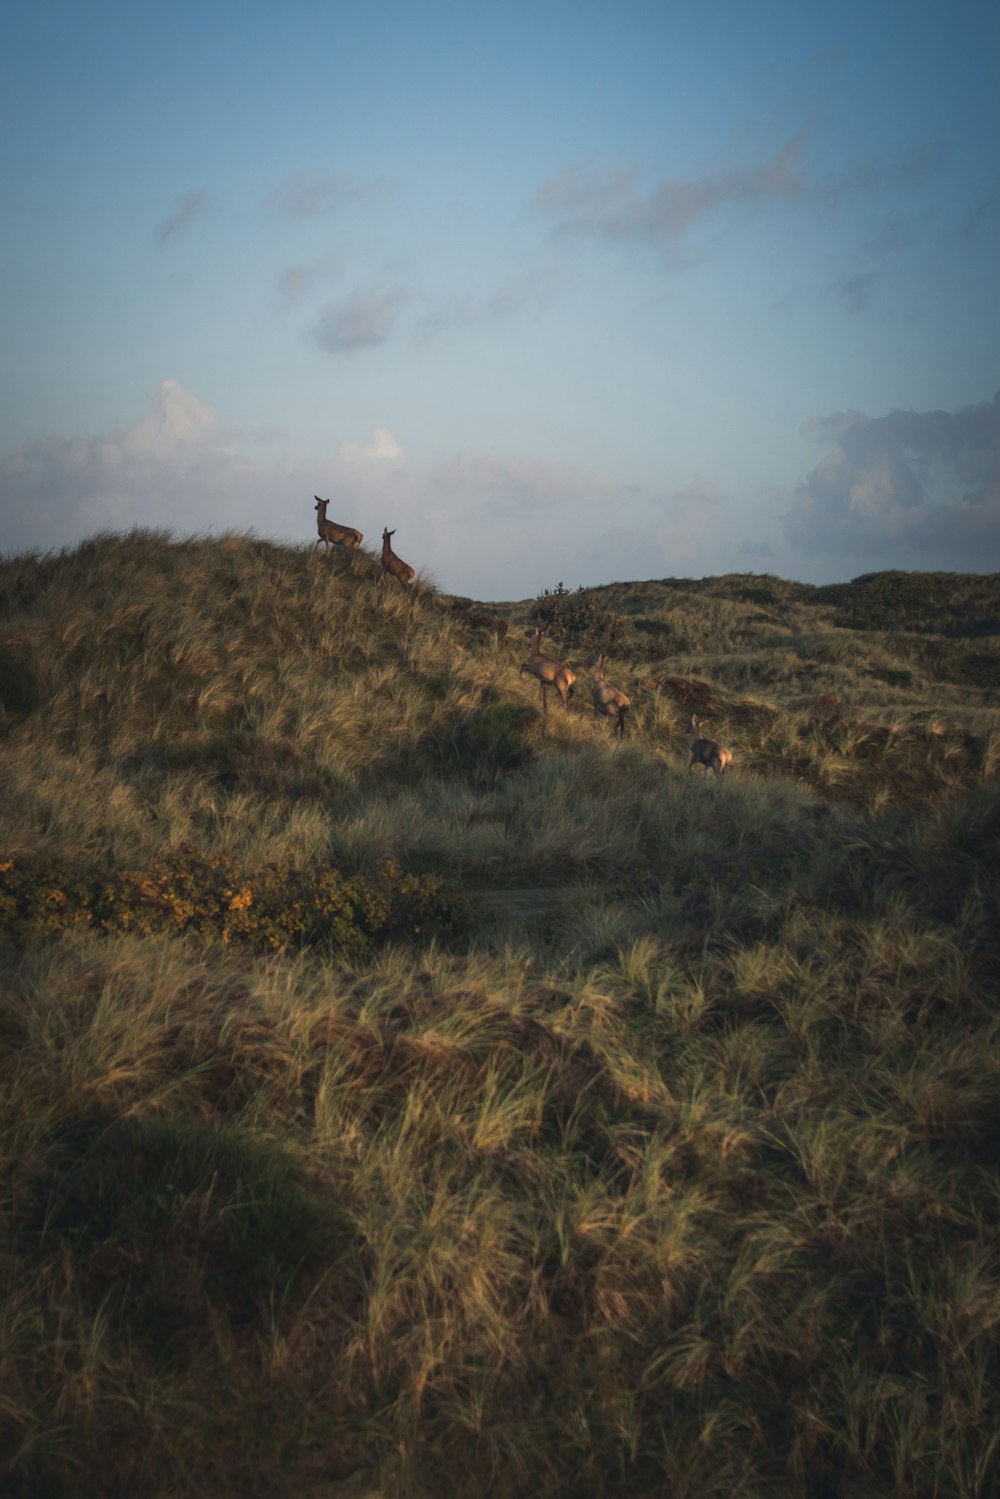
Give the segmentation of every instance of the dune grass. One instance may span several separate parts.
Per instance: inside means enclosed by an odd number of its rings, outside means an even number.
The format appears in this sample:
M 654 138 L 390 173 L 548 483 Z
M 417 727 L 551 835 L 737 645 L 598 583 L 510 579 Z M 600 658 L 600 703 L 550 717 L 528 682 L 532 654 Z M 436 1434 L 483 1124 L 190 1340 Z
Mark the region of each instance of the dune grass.
M 438 879 L 466 914 L 434 938 L 388 925 L 357 949 L 320 930 L 262 953 L 205 922 L 133 929 L 53 918 L 45 933 L 8 930 L 0 978 L 0 1090 L 4 1110 L 0 1472 L 11 1495 L 461 1495 L 990 1496 L 1000 1474 L 1000 1017 L 1000 722 L 988 689 L 961 681 L 969 655 L 991 656 L 992 636 L 943 634 L 936 663 L 959 662 L 955 680 L 926 679 L 869 616 L 882 595 L 868 583 L 865 629 L 837 623 L 846 601 L 760 578 L 616 586 L 603 605 L 628 617 L 607 671 L 635 704 L 624 744 L 592 716 L 581 649 L 553 639 L 579 669 L 577 698 L 541 723 L 537 684 L 517 675 L 527 641 L 470 627 L 427 585 L 412 598 L 377 587 L 375 558 L 335 559 L 242 537 L 180 543 L 143 533 L 0 565 L 0 864 L 130 872 L 239 866 L 241 911 L 327 872 L 328 880 Z M 691 694 L 704 699 L 737 764 L 720 786 L 687 769 Z M 912 673 L 880 698 L 873 671 Z M 969 592 L 981 626 L 989 595 Z

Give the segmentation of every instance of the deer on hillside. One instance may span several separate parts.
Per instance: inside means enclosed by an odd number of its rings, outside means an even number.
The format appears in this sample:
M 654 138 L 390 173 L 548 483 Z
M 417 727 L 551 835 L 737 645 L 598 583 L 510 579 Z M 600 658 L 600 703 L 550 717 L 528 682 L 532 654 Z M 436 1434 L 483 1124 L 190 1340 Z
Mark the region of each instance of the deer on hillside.
M 724 769 L 733 762 L 732 752 L 715 741 L 700 737 L 701 720 L 692 715 L 689 731 L 692 737 L 692 755 L 688 771 L 699 764 L 705 768 L 706 774 L 710 769 L 721 782 Z
M 384 527 L 381 560 L 382 571 L 379 578 L 380 583 L 384 582 L 388 575 L 395 577 L 404 589 L 415 574 L 415 569 L 405 562 L 394 553 L 390 544 L 390 538 L 396 533 Z
M 575 675 L 565 663 L 545 655 L 541 651 L 542 630 L 538 628 L 533 631 L 531 652 L 528 659 L 520 665 L 520 674 L 527 673 L 536 677 L 540 684 L 543 712 L 543 726 L 547 726 L 547 701 L 546 688 L 555 686 L 562 700 L 564 708 L 568 711 L 568 701 L 573 692 Z
M 319 535 L 316 545 L 325 544 L 327 552 L 331 544 L 342 546 L 353 551 L 364 540 L 361 532 L 353 528 L 340 525 L 325 518 L 329 500 L 321 500 L 318 496 L 314 496 L 317 516 L 317 527 Z
M 599 654 L 593 664 L 592 690 L 595 716 L 605 715 L 614 718 L 619 736 L 623 738 L 625 727 L 625 718 L 630 706 L 630 698 L 605 680 L 604 672 L 607 657 L 603 654 Z

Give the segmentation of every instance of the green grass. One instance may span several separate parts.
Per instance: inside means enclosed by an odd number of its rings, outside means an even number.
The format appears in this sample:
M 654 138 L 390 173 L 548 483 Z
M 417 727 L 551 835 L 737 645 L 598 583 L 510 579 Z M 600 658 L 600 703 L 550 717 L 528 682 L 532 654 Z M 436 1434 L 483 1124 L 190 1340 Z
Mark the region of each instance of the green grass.
M 507 605 L 508 639 L 465 624 L 434 591 L 379 591 L 372 556 L 336 560 L 247 538 L 184 542 L 145 532 L 0 564 L 0 864 L 37 871 L 1 951 L 0 1036 L 3 1133 L 0 1490 L 17 1496 L 454 1495 L 991 1496 L 1000 1474 L 1000 1017 L 1000 709 L 968 663 L 994 647 L 986 633 L 954 634 L 955 618 L 986 619 L 990 580 L 950 580 L 947 630 L 844 628 L 844 597 L 774 578 L 675 580 L 598 589 L 592 618 L 619 619 L 607 675 L 634 700 L 624 743 L 590 713 L 585 647 L 546 637 L 578 670 L 577 698 L 542 722 L 536 682 L 519 675 L 531 605 Z M 393 860 L 392 889 L 455 891 L 462 922 L 386 924 L 355 945 L 286 916 L 306 889 L 376 889 Z M 85 912 L 119 879 L 169 921 L 64 920 L 53 871 Z M 736 757 L 722 785 L 687 770 L 692 702 Z M 291 934 L 259 951 L 222 925 L 250 913 Z

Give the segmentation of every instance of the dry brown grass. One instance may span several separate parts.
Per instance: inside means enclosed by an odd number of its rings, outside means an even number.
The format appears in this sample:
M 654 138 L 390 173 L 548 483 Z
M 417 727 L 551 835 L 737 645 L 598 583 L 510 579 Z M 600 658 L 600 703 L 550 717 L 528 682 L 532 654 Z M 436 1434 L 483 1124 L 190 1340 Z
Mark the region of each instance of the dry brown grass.
M 881 699 L 865 670 L 912 669 L 872 632 L 832 630 L 832 603 L 733 598 L 733 581 L 685 589 L 672 623 L 660 584 L 647 587 L 648 617 L 714 641 L 713 651 L 649 652 L 666 634 L 636 631 L 634 654 L 616 646 L 615 679 L 633 698 L 635 722 L 619 747 L 588 709 L 551 715 L 544 743 L 519 638 L 472 631 L 432 593 L 379 596 L 371 556 L 335 573 L 321 558 L 239 537 L 218 544 L 139 536 L 0 566 L 3 849 L 139 868 L 183 845 L 253 863 L 373 871 L 386 858 L 456 878 L 479 905 L 473 933 L 452 945 L 408 943 L 348 963 L 323 950 L 258 958 L 207 938 L 72 935 L 3 956 L 0 1020 L 3 1194 L 0 1462 L 11 1495 L 501 1495 L 923 1495 L 984 1499 L 996 1488 L 1000 1375 L 997 1136 L 1000 1099 L 1000 826 L 993 707 L 969 688 L 900 683 Z M 737 765 L 720 787 L 687 778 L 685 682 L 703 681 Z M 657 674 L 680 681 L 677 692 L 641 686 Z

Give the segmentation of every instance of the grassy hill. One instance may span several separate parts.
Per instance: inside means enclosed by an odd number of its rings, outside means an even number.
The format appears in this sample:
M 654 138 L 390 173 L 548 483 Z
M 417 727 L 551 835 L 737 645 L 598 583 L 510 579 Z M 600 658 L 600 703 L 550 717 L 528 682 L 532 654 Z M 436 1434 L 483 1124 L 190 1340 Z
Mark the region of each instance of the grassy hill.
M 663 1495 L 988 1496 L 1000 1470 L 1000 1132 L 1000 635 L 1000 578 L 880 574 L 824 590 L 758 576 L 622 584 L 485 607 L 378 585 L 375 557 L 336 558 L 240 536 L 186 542 L 140 533 L 97 538 L 69 553 L 0 560 L 0 1038 L 4 1119 L 3 1333 L 0 1337 L 0 1492 L 29 1496 Z M 579 674 L 572 708 L 540 714 L 538 683 L 518 671 L 537 621 Z M 633 705 L 623 743 L 591 711 L 586 662 L 596 646 Z M 688 771 L 691 712 L 735 754 L 722 784 Z

